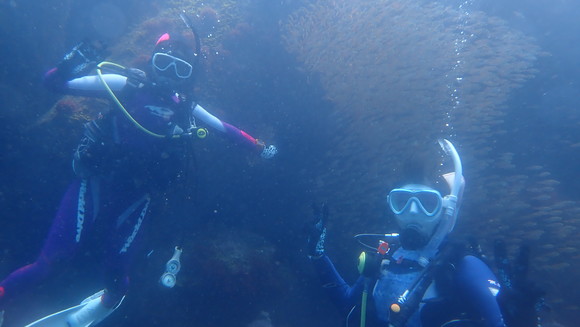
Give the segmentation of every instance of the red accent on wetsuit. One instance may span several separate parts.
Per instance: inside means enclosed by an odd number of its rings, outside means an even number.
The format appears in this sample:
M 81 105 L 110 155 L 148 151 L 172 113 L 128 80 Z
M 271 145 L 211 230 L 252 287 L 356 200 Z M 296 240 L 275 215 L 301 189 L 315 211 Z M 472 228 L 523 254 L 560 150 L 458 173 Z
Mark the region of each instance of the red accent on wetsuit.
M 1 298 L 5 295 L 5 291 L 4 287 L 0 286 L 0 298 Z
M 242 135 L 243 136 L 247 139 L 255 144 L 257 144 L 257 140 L 255 139 L 251 136 L 245 132 L 241 130 L 240 131 Z
M 170 40 L 170 35 L 168 33 L 164 33 L 157 41 L 155 45 L 156 46 L 160 44 L 162 42 Z

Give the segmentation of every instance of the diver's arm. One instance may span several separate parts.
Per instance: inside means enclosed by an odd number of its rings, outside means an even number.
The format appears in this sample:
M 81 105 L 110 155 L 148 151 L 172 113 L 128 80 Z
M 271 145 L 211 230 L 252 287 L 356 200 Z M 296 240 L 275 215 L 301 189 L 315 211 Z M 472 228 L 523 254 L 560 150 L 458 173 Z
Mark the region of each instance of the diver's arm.
M 194 117 L 200 119 L 214 129 L 226 134 L 228 137 L 236 142 L 241 143 L 252 149 L 262 152 L 262 157 L 266 149 L 273 147 L 274 146 L 266 147 L 264 142 L 251 136 L 247 133 L 221 120 L 210 113 L 198 104 L 192 110 Z M 275 155 L 275 153 L 271 156 Z
M 340 275 L 329 257 L 324 254 L 320 257 L 312 260 L 313 263 L 318 274 L 322 285 L 331 299 L 345 314 L 348 313 L 357 302 L 364 287 L 364 277 L 360 276 L 353 286 L 348 285 Z
M 106 89 L 104 84 L 105 82 L 112 91 L 120 91 L 124 89 L 127 84 L 127 77 L 122 75 L 116 74 L 102 74 L 103 81 L 96 75 L 86 76 L 74 79 L 67 82 L 66 85 L 67 89 L 74 91 L 92 93 L 101 93 L 107 90 Z
M 105 45 L 101 43 L 88 40 L 83 40 L 69 51 L 58 64 L 44 75 L 44 83 L 46 87 L 56 92 L 70 94 L 86 96 L 106 96 L 108 93 L 107 88 L 109 88 L 114 92 L 121 91 L 126 85 L 130 84 L 126 76 L 117 74 L 102 74 L 102 80 L 94 73 L 99 63 L 103 61 L 107 53 Z
M 466 302 L 483 318 L 486 327 L 506 327 L 496 296 L 499 289 L 499 285 L 495 276 L 488 266 L 481 260 L 473 256 L 468 255 L 463 258 L 459 264 L 456 272 L 455 279 L 457 286 Z
M 113 92 L 117 92 L 123 90 L 127 84 L 127 77 L 119 74 L 102 74 L 103 81 L 96 75 L 83 76 L 67 80 L 67 76 L 59 72 L 59 68 L 55 67 L 46 73 L 44 77 L 44 82 L 45 86 L 54 91 L 67 94 L 86 96 L 108 96 L 103 80 L 110 88 Z

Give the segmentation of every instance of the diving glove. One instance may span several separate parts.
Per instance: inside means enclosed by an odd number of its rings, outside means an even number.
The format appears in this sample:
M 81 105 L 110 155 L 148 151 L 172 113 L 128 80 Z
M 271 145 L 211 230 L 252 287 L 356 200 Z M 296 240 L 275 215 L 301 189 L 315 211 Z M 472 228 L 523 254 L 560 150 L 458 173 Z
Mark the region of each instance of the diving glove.
M 522 245 L 514 263 L 508 259 L 506 244 L 500 240 L 496 240 L 494 246 L 494 253 L 498 270 L 498 278 L 502 289 L 498 296 L 498 300 L 505 309 L 504 318 L 508 326 L 516 325 L 527 326 L 540 326 L 542 311 L 548 309 L 545 303 L 545 291 L 529 279 L 530 248 L 526 245 Z
M 277 153 L 278 152 L 277 147 L 273 145 L 268 145 L 270 146 L 264 146 L 263 150 L 261 154 L 261 157 L 265 159 L 270 159 L 274 157 Z
M 312 205 L 313 213 L 315 224 L 310 227 L 308 233 L 308 256 L 311 258 L 318 258 L 323 255 L 325 250 L 324 246 L 326 234 L 326 224 L 328 217 L 328 208 L 325 202 L 320 207 L 314 204 Z
M 65 79 L 68 80 L 86 75 L 98 65 L 108 54 L 106 50 L 106 46 L 101 42 L 85 39 L 77 45 L 69 52 L 64 57 L 62 61 L 57 66 L 59 74 Z

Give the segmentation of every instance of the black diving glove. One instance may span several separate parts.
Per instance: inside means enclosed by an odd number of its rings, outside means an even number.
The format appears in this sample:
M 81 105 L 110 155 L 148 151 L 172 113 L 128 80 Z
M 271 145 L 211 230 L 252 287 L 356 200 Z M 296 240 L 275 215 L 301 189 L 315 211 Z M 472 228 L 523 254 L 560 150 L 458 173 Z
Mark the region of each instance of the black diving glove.
M 328 217 L 328 207 L 324 202 L 320 207 L 314 204 L 312 205 L 314 220 L 314 224 L 309 226 L 308 231 L 308 256 L 311 258 L 317 258 L 321 257 L 324 253 L 324 245 L 326 234 L 326 224 Z
M 77 45 L 69 52 L 64 57 L 62 61 L 57 65 L 58 73 L 62 79 L 68 80 L 86 75 L 98 65 L 108 54 L 105 44 L 97 41 L 93 41 L 86 39 Z
M 541 311 L 548 309 L 544 302 L 544 297 L 546 292 L 529 279 L 530 248 L 525 244 L 520 247 L 519 252 L 513 265 L 507 255 L 506 244 L 502 241 L 496 239 L 494 252 L 498 269 L 498 275 L 502 290 L 498 296 L 498 300 L 502 308 L 502 313 L 507 326 L 539 326 Z

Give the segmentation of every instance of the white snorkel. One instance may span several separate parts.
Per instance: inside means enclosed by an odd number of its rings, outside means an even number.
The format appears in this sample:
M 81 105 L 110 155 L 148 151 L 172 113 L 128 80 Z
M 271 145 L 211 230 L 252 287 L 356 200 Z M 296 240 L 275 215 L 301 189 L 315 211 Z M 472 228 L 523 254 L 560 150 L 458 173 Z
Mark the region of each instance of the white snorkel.
M 448 173 L 443 175 L 443 176 L 450 187 L 451 193 L 444 197 L 445 216 L 450 218 L 446 225 L 447 227 L 446 233 L 450 233 L 453 229 L 456 223 L 458 213 L 465 184 L 465 181 L 462 172 L 462 165 L 461 160 L 455 148 L 451 142 L 445 139 L 440 139 L 439 142 L 440 145 L 447 155 L 450 155 L 453 161 L 454 167 L 454 173 Z
M 439 225 L 428 243 L 421 252 L 418 261 L 420 265 L 425 266 L 434 258 L 446 237 L 453 229 L 456 223 L 460 202 L 465 184 L 462 172 L 462 165 L 461 160 L 455 148 L 451 142 L 446 139 L 437 140 L 444 152 L 452 158 L 454 166 L 454 172 L 442 175 L 450 187 L 450 194 L 443 197 L 443 209 L 444 211 L 442 219 Z

